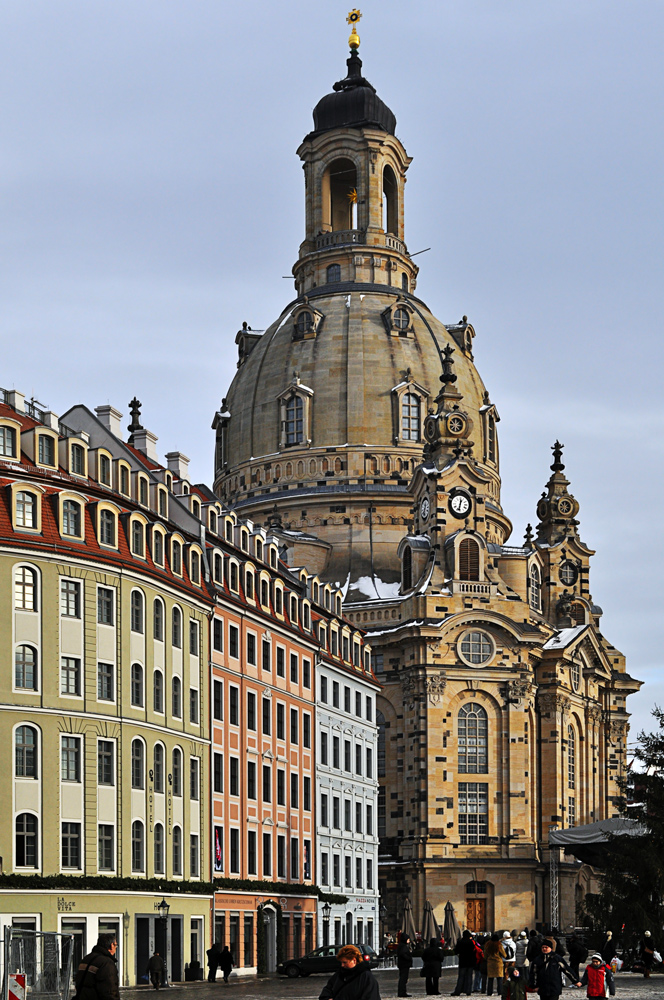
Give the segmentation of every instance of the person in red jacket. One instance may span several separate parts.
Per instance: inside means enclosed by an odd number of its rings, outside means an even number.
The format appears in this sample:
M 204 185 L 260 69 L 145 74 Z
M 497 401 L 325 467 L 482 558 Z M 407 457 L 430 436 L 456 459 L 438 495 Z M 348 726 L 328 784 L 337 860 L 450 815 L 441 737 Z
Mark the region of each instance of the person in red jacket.
M 592 955 L 590 964 L 587 967 L 580 982 L 587 987 L 587 997 L 595 999 L 610 996 L 615 996 L 615 983 L 613 974 L 610 968 L 604 961 L 601 955 L 596 953 Z

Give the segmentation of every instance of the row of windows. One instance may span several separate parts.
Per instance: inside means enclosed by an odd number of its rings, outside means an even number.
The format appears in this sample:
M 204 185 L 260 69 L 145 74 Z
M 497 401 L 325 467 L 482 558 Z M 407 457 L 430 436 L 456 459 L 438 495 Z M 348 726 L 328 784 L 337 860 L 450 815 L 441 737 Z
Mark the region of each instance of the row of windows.
M 297 653 L 291 652 L 289 659 L 289 673 L 290 681 L 295 684 L 301 683 L 304 688 L 310 689 L 312 684 L 311 659 L 302 657 L 300 674 L 300 659 Z M 258 667 L 259 647 L 257 634 L 249 631 L 246 636 L 245 661 L 248 665 Z M 231 659 L 240 659 L 240 631 L 238 625 L 228 624 L 228 654 Z M 271 639 L 264 637 L 260 643 L 260 664 L 263 671 L 271 671 L 273 664 L 273 649 Z M 224 649 L 224 621 L 216 617 L 213 621 L 212 646 L 214 651 L 222 653 Z M 286 678 L 286 647 L 277 645 L 274 651 L 274 666 L 277 677 Z
M 21 813 L 15 819 L 15 863 L 18 868 L 39 868 L 39 822 L 37 817 L 30 813 Z M 82 824 L 77 822 L 62 822 L 61 827 L 61 865 L 62 869 L 83 870 L 83 858 Z M 98 827 L 98 855 L 97 862 L 99 871 L 116 871 L 115 826 L 101 823 Z M 145 825 L 141 820 L 134 820 L 131 830 L 131 870 L 135 873 L 145 873 Z M 153 837 L 153 866 L 155 874 L 165 874 L 165 833 L 162 823 L 155 823 Z M 183 838 L 181 827 L 175 825 L 172 832 L 172 871 L 174 876 L 183 876 L 182 844 Z M 199 838 L 197 834 L 190 834 L 189 878 L 200 878 L 200 861 Z
M 332 853 L 332 865 L 330 869 L 328 852 L 321 852 L 320 859 L 320 884 L 328 885 L 354 889 L 365 889 L 370 890 L 374 888 L 374 865 L 373 860 L 360 857 L 355 858 L 354 874 L 355 878 L 353 882 L 353 858 L 348 855 L 344 855 L 344 878 L 342 884 L 341 877 L 341 855 Z
M 259 724 L 258 712 L 259 708 L 257 692 L 247 691 L 245 716 L 241 720 L 240 693 L 238 686 L 228 684 L 228 694 L 227 719 L 232 726 L 241 726 L 250 731 L 257 731 Z M 260 707 L 260 728 L 263 736 L 271 736 L 274 722 L 274 732 L 278 740 L 286 740 L 286 704 L 279 702 L 273 707 L 272 698 L 262 697 Z M 290 743 L 295 746 L 301 743 L 304 748 L 312 748 L 312 718 L 310 713 L 302 711 L 300 728 L 300 711 L 296 708 L 289 708 L 289 731 Z M 221 680 L 213 680 L 213 718 L 217 721 L 224 721 L 224 686 Z
M 271 803 L 275 800 L 277 805 L 297 809 L 301 808 L 305 811 L 312 811 L 312 789 L 310 777 L 291 772 L 289 789 L 290 795 L 287 803 L 287 784 L 286 771 L 282 768 L 276 769 L 276 784 L 274 780 L 274 772 L 271 764 L 258 765 L 255 761 L 248 761 L 246 767 L 246 782 L 243 795 L 247 800 L 257 801 L 259 797 L 259 779 L 260 781 L 260 797 L 264 805 Z M 228 786 L 230 795 L 239 797 L 242 793 L 240 775 L 240 758 L 230 756 L 228 761 L 229 765 Z M 224 755 L 216 751 L 213 755 L 213 792 L 224 793 Z
M 368 778 L 373 778 L 374 772 L 373 747 L 364 747 L 364 762 L 363 759 L 363 744 L 355 743 L 353 753 L 353 742 L 347 738 L 343 742 L 343 769 L 341 762 L 341 739 L 337 736 L 332 736 L 331 747 L 328 733 L 323 730 L 320 734 L 320 751 L 319 758 L 320 764 L 360 776 L 364 775 Z
M 287 855 L 287 838 L 283 835 L 276 835 L 276 878 L 281 879 L 290 878 L 291 882 L 311 879 L 311 840 L 305 839 L 302 843 L 302 868 L 300 872 L 300 840 L 296 837 L 290 837 L 289 859 Z M 229 873 L 238 875 L 241 870 L 240 841 L 240 830 L 232 827 L 229 831 Z M 246 851 L 247 874 L 258 875 L 258 833 L 250 830 L 247 834 Z M 273 874 L 272 833 L 263 833 L 261 845 L 262 877 L 271 877 Z M 215 826 L 215 860 L 214 864 L 215 872 L 224 871 L 224 844 L 223 829 Z M 290 874 L 287 868 L 290 859 Z
M 330 686 L 328 677 L 322 673 L 320 677 L 320 701 L 325 704 L 330 703 Z M 333 707 L 340 708 L 341 685 L 338 681 L 333 680 L 331 686 L 331 702 Z M 353 702 L 351 686 L 344 685 L 343 694 L 344 710 L 347 714 L 351 714 Z M 367 694 L 364 703 L 364 716 L 368 722 L 373 720 L 373 698 Z M 356 690 L 354 700 L 354 713 L 358 718 L 362 718 L 363 712 L 362 693 Z
M 14 772 L 16 777 L 36 779 L 39 775 L 38 758 L 38 732 L 33 726 L 23 725 L 15 729 L 14 748 Z M 78 736 L 62 735 L 60 747 L 60 776 L 62 781 L 80 783 L 83 779 L 83 753 L 82 738 Z M 97 784 L 105 786 L 114 786 L 116 782 L 115 742 L 101 739 L 97 741 Z M 143 741 L 137 738 L 131 742 L 131 787 L 137 789 L 144 789 L 146 784 L 146 747 Z M 166 750 L 162 743 L 156 743 L 153 748 L 150 775 L 154 793 L 164 793 L 166 784 Z M 180 798 L 183 794 L 183 751 L 175 747 L 170 755 L 171 770 L 167 777 L 173 795 Z M 200 800 L 200 758 L 191 756 L 189 767 L 189 798 L 194 801 Z
M 360 801 L 356 801 L 353 815 L 353 803 L 351 799 L 343 798 L 343 831 L 350 832 L 363 833 L 369 836 L 374 836 L 374 804 L 366 804 Z M 320 809 L 319 820 L 321 826 L 336 830 L 342 830 L 341 796 L 332 795 L 332 809 L 329 808 L 329 794 L 325 792 L 320 794 Z

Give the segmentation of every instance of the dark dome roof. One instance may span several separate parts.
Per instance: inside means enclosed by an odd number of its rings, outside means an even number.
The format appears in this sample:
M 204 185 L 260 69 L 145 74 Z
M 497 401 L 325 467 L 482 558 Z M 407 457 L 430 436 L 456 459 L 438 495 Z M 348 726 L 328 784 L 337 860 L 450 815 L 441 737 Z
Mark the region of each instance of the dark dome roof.
M 314 125 L 313 135 L 336 128 L 370 126 L 382 129 L 391 134 L 395 134 L 396 126 L 396 116 L 378 96 L 373 86 L 361 74 L 362 62 L 354 50 L 347 61 L 348 73 L 346 78 L 334 84 L 334 92 L 323 97 L 318 103 L 313 111 Z

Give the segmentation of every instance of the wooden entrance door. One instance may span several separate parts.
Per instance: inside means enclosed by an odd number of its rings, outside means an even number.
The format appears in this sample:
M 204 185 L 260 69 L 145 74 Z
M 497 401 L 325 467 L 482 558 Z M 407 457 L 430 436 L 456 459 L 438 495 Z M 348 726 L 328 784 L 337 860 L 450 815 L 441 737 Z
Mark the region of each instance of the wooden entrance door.
M 485 930 L 486 908 L 486 899 L 466 899 L 466 927 L 472 932 L 482 932 Z

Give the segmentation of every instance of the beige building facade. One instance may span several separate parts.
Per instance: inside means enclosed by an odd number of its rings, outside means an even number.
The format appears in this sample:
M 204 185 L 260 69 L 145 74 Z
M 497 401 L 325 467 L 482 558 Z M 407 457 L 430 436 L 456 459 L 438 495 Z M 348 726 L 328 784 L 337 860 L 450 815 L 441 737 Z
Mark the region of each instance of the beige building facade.
M 550 923 L 549 828 L 595 822 L 616 814 L 628 726 L 627 697 L 640 686 L 626 673 L 624 658 L 604 636 L 590 586 L 591 549 L 580 538 L 577 501 L 570 491 L 559 444 L 554 445 L 550 477 L 522 544 L 509 544 L 513 525 L 501 505 L 498 412 L 473 362 L 474 327 L 466 319 L 443 325 L 416 294 L 417 269 L 405 245 L 404 193 L 409 157 L 395 133 L 396 121 L 363 74 L 356 44 L 352 47 L 347 74 L 314 109 L 314 127 L 297 151 L 304 165 L 306 225 L 294 273 L 296 297 L 262 335 L 245 325 L 238 335 L 238 372 L 212 424 L 216 432 L 215 491 L 243 515 L 269 524 L 285 559 L 344 589 L 346 616 L 368 632 L 380 683 L 380 789 L 381 885 L 389 927 L 396 928 L 406 896 L 418 914 L 430 899 L 441 922 L 446 901 L 452 900 L 461 925 L 480 930 Z M 572 925 L 595 873 L 567 857 L 560 868 L 558 925 Z M 534 502 L 545 483 L 532 486 Z

